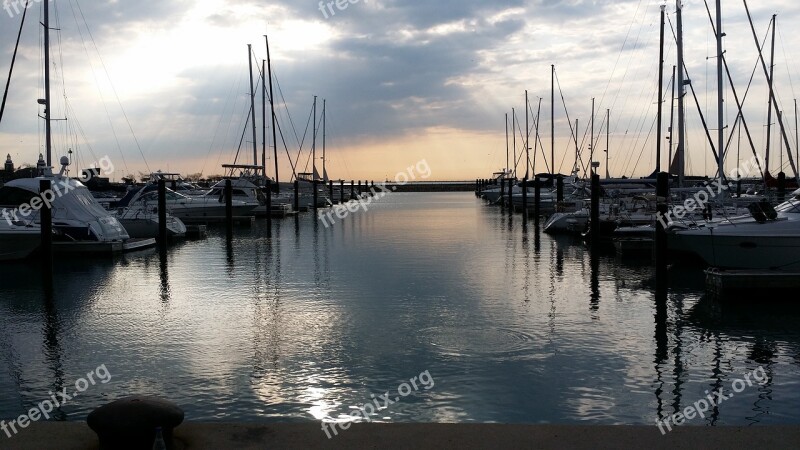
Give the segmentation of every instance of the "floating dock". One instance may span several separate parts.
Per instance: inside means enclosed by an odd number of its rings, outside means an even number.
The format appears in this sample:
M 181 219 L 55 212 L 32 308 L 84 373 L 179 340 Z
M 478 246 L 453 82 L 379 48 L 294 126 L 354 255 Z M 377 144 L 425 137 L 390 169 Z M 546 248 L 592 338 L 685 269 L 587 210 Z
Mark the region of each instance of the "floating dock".
M 205 217 L 201 217 L 181 219 L 186 225 L 202 225 L 225 224 L 226 220 L 227 220 L 225 216 L 207 216 Z M 252 226 L 255 221 L 255 216 L 233 216 L 233 222 L 235 226 Z
M 800 285 L 800 272 L 792 272 L 772 270 L 726 270 L 711 268 L 706 271 L 706 289 L 709 294 L 717 298 L 728 298 L 747 297 L 763 299 L 764 292 L 796 292 Z
M 53 242 L 53 251 L 57 254 L 77 254 L 110 255 L 131 252 L 150 248 L 156 246 L 156 241 L 153 237 L 146 239 L 133 239 L 123 242 Z

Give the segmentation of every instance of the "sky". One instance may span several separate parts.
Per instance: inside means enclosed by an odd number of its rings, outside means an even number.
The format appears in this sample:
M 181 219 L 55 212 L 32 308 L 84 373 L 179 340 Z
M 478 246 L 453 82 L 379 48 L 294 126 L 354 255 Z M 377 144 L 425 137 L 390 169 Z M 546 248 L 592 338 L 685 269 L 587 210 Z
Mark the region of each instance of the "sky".
M 223 173 L 221 163 L 253 163 L 252 130 L 246 126 L 250 106 L 247 45 L 251 43 L 257 96 L 257 153 L 260 159 L 263 142 L 259 67 L 266 56 L 264 34 L 269 36 L 279 128 L 278 158 L 281 181 L 288 181 L 294 164 L 299 172 L 310 171 L 313 98 L 318 96 L 317 168 L 322 172 L 322 112 L 324 98 L 326 169 L 333 179 L 392 179 L 424 159 L 432 170 L 430 180 L 469 180 L 487 177 L 507 166 L 506 122 L 511 136 L 515 127 L 518 158 L 523 153 L 527 118 L 534 172 L 551 171 L 551 65 L 556 68 L 554 168 L 569 174 L 575 161 L 574 122 L 578 119 L 578 142 L 584 163 L 588 161 L 593 98 L 595 105 L 595 159 L 605 175 L 607 150 L 611 176 L 647 176 L 656 168 L 660 0 L 502 0 L 491 2 L 468 0 L 358 0 L 328 4 L 307 0 L 242 1 L 238 0 L 142 0 L 138 2 L 53 0 L 51 4 L 53 119 L 55 160 L 72 148 L 78 169 L 107 156 L 115 163 L 113 178 L 159 170 L 209 176 Z M 0 123 L 0 152 L 11 155 L 16 164 L 34 163 L 44 148 L 42 109 L 36 100 L 44 97 L 40 21 L 43 2 L 32 1 L 24 27 L 5 114 Z M 725 54 L 739 98 L 744 98 L 744 116 L 758 153 L 765 155 L 769 92 L 743 2 L 722 0 Z M 787 0 L 749 2 L 759 41 L 769 37 L 771 16 L 778 14 L 774 66 L 775 87 L 792 152 L 796 152 L 795 81 L 800 81 L 797 53 L 800 41 L 790 27 L 800 19 L 800 4 Z M 716 146 L 717 134 L 716 43 L 703 0 L 685 0 L 683 8 L 686 68 Z M 691 91 L 687 96 L 687 173 L 713 176 L 715 162 Z M 739 112 L 726 79 L 724 116 L 725 140 L 731 142 L 726 158 L 726 172 L 753 155 L 742 127 L 734 127 Z M 672 66 L 676 64 L 675 1 L 667 5 L 662 166 L 667 168 Z M 20 23 L 22 7 L 0 0 L 0 72 L 5 83 Z M 773 127 L 770 163 L 774 174 L 781 164 L 791 174 L 777 131 Z M 525 157 L 516 165 L 520 178 L 525 172 Z M 271 149 L 268 174 L 274 175 Z M 534 145 L 538 124 L 541 144 Z M 769 38 L 764 55 L 770 63 Z M 526 119 L 525 90 L 530 98 Z M 518 122 L 511 125 L 512 107 Z

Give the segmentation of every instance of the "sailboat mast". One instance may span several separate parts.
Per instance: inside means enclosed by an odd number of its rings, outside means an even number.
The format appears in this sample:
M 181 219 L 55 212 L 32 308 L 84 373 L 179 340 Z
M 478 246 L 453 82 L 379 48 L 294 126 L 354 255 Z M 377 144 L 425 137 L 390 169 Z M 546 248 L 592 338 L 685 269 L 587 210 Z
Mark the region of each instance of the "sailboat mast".
M 768 83 L 770 100 L 769 100 L 767 124 L 766 145 L 766 152 L 765 171 L 769 173 L 770 154 L 771 146 L 772 117 L 773 111 L 774 86 L 773 82 L 774 70 L 775 42 L 776 30 L 776 19 L 777 15 L 773 15 L 772 20 L 772 42 L 770 66 Z
M 592 174 L 594 175 L 595 170 L 594 169 L 594 141 L 595 143 L 594 134 L 595 108 L 595 100 L 593 97 L 592 102 L 592 112 L 590 130 L 591 130 L 590 141 L 589 146 L 590 144 L 590 162 L 592 165 Z
M 573 170 L 576 176 L 579 170 L 579 158 L 580 160 L 579 153 L 580 153 L 579 148 L 578 137 L 579 119 L 576 118 L 575 123 L 575 130 L 574 134 L 575 140 L 575 164 Z
M 662 126 L 664 95 L 663 87 L 664 69 L 665 26 L 665 15 L 666 5 L 661 5 L 660 20 L 660 46 L 659 69 L 658 96 L 657 128 L 656 151 L 656 173 L 661 173 L 661 152 L 663 143 L 662 142 Z
M 323 165 L 323 177 L 327 176 L 326 167 L 326 99 L 323 99 L 322 123 L 323 129 L 323 155 L 322 159 Z
M 509 114 L 505 113 L 505 127 L 506 149 L 506 168 L 505 170 L 507 174 L 510 169 L 509 152 L 509 140 L 508 119 L 508 115 Z M 505 174 L 504 177 L 506 176 Z
M 267 178 L 266 165 L 267 140 L 266 127 L 266 73 L 265 60 L 262 60 L 262 130 L 262 173 L 265 182 Z
M 677 12 L 676 10 L 677 20 L 677 47 L 678 60 L 677 64 L 678 82 L 678 142 L 677 150 L 678 173 L 678 183 L 679 187 L 683 187 L 685 178 L 685 152 L 686 148 L 685 129 L 685 112 L 684 99 L 686 91 L 685 88 L 686 83 L 684 79 L 684 45 L 683 41 L 682 0 L 676 0 Z
M 529 143 L 530 134 L 529 119 L 529 107 L 528 92 L 526 89 L 525 94 L 526 122 L 526 136 L 525 143 L 526 165 L 525 178 L 528 179 L 530 174 L 529 173 L 530 162 L 529 151 L 530 150 Z
M 316 181 L 317 177 L 316 168 L 316 152 L 317 124 L 317 97 L 315 94 L 313 101 L 313 129 L 312 152 L 312 180 Z
M 275 192 L 280 193 L 279 175 L 278 156 L 278 148 L 276 124 L 275 105 L 275 99 L 273 87 L 271 64 L 270 48 L 269 47 L 268 37 L 265 35 L 267 55 L 267 64 L 269 88 L 271 115 L 274 152 L 275 180 Z
M 610 109 L 607 109 L 607 120 L 606 151 L 606 179 L 610 179 L 609 163 L 610 143 Z
M 514 168 L 514 178 L 517 179 L 517 168 L 518 164 L 517 157 L 516 134 L 516 119 L 515 108 L 512 108 L 512 128 L 513 146 Z
M 44 15 L 43 19 L 44 35 L 44 69 L 45 83 L 44 114 L 46 138 L 46 166 L 52 167 L 52 140 L 51 117 L 50 71 L 50 31 L 49 8 L 49 1 L 44 1 Z
M 724 127 L 724 103 L 723 80 L 723 38 L 725 34 L 722 27 L 722 21 L 721 0 L 716 0 L 717 44 L 717 65 L 718 99 L 718 170 L 720 183 L 724 180 L 724 154 L 725 150 Z
M 250 88 L 251 110 L 252 133 L 254 165 L 258 165 L 257 146 L 256 124 L 255 111 L 255 96 L 252 61 L 252 45 L 248 43 L 248 54 L 249 72 Z
M 669 147 L 668 164 L 667 171 L 671 173 L 671 165 L 673 156 L 674 142 L 674 131 L 675 107 L 676 93 L 675 95 L 676 87 L 676 66 L 673 66 L 672 76 L 671 81 L 672 88 L 671 89 L 671 104 L 669 134 Z
M 755 43 L 759 53 L 759 60 L 765 75 L 768 79 L 770 86 L 770 93 L 771 105 L 777 110 L 779 107 L 777 100 L 772 89 L 772 78 L 767 67 L 759 41 L 748 5 L 746 0 L 743 1 L 748 18 Z M 792 156 L 790 143 L 783 123 L 780 123 L 780 132 L 786 146 L 789 161 L 791 166 L 794 171 L 796 180 L 800 181 L 800 174 Z M 776 25 L 775 15 L 773 17 L 773 27 Z M 773 29 L 773 43 L 775 30 Z M 769 162 L 769 158 L 767 158 L 767 163 Z M 774 50 L 774 42 L 773 44 L 773 52 Z
M 555 84 L 555 66 L 551 64 L 551 163 L 553 167 L 553 172 L 555 173 L 554 165 L 555 161 L 554 157 L 555 149 L 555 96 L 554 92 Z M 576 132 L 577 135 L 577 129 Z

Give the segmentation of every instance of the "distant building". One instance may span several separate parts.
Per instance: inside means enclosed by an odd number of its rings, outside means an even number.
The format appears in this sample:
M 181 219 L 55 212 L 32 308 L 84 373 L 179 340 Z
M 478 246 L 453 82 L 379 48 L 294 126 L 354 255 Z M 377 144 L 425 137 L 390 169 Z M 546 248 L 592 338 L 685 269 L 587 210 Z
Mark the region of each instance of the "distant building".
M 14 171 L 14 165 L 12 160 L 10 154 L 7 154 L 7 159 L 5 163 L 4 170 L 7 174 L 13 173 Z

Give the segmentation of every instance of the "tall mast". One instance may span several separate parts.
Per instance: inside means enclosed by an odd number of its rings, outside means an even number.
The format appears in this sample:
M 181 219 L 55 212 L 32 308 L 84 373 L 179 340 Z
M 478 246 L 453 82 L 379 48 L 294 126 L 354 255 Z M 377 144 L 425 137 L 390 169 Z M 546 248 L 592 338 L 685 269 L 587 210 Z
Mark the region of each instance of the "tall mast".
M 579 170 L 579 155 L 580 151 L 579 150 L 578 135 L 579 123 L 579 119 L 576 118 L 575 123 L 575 130 L 574 134 L 575 146 L 575 164 L 573 170 L 576 177 Z
M 506 170 L 505 168 L 506 173 L 510 170 L 509 157 L 509 141 L 508 120 L 508 115 L 509 114 L 505 113 L 505 127 L 506 149 Z M 505 174 L 504 177 L 506 176 Z
M 763 56 L 762 48 L 759 41 L 748 5 L 746 0 L 743 1 L 748 18 L 755 43 L 759 53 L 759 61 L 760 61 L 765 75 L 768 79 L 771 87 L 772 85 L 772 78 L 770 75 Z M 786 130 L 782 123 L 780 123 L 780 132 L 787 149 L 788 158 L 791 166 L 795 173 L 795 178 L 800 182 L 800 174 L 796 165 L 790 149 L 791 147 Z M 770 89 L 771 104 L 776 110 L 780 107 L 777 102 L 777 98 L 772 89 Z M 773 16 L 773 27 L 777 23 Z M 773 45 L 773 52 L 774 50 L 774 43 Z
M 718 170 L 720 183 L 724 180 L 724 154 L 725 150 L 724 127 L 724 103 L 723 80 L 723 43 L 722 39 L 725 35 L 722 26 L 721 0 L 716 0 L 717 44 L 717 64 L 718 98 Z
M 49 8 L 49 1 L 44 1 L 44 15 L 43 19 L 44 35 L 44 60 L 45 58 L 44 68 L 45 82 L 44 115 L 46 135 L 46 166 L 52 167 L 52 147 L 51 114 L 50 74 L 50 31 Z
M 555 174 L 554 164 L 555 164 L 554 154 L 555 150 L 555 97 L 554 91 L 555 85 L 555 66 L 551 64 L 551 162 L 552 166 L 553 174 Z M 577 128 L 576 130 L 576 136 L 577 134 Z
M 800 131 L 798 128 L 798 110 L 797 99 L 794 100 L 795 114 L 795 122 L 796 128 L 795 126 L 796 136 L 796 141 L 795 146 L 796 144 L 797 159 L 799 163 L 800 161 Z
M 661 173 L 661 152 L 663 143 L 662 140 L 662 126 L 664 95 L 663 89 L 664 67 L 665 28 L 665 15 L 666 5 L 661 5 L 660 22 L 660 46 L 659 69 L 658 96 L 658 108 L 656 150 L 656 172 Z
M 606 145 L 607 143 L 606 150 L 606 179 L 610 179 L 609 163 L 610 143 L 610 109 L 607 109 L 607 126 Z
M 252 45 L 248 44 L 249 79 L 250 81 L 251 116 L 252 128 L 253 154 L 254 165 L 258 165 L 257 146 L 255 107 L 255 97 L 253 73 L 252 58 Z
M 528 179 L 530 174 L 529 173 L 530 162 L 529 151 L 530 150 L 529 143 L 530 133 L 529 120 L 529 109 L 528 92 L 526 89 L 525 94 L 526 122 L 526 137 L 525 142 L 526 164 L 526 169 L 525 174 L 526 172 L 525 178 Z
M 273 88 L 270 51 L 269 46 L 268 38 L 265 34 L 267 57 L 267 64 L 269 84 L 269 91 L 271 112 L 272 128 L 274 151 L 275 181 L 275 192 L 280 193 L 278 162 L 278 148 L 276 124 L 275 105 L 274 99 L 275 99 Z
M 686 81 L 684 79 L 684 54 L 683 41 L 682 0 L 676 0 L 677 12 L 677 48 L 678 60 L 677 64 L 678 82 L 678 142 L 677 150 L 678 170 L 678 181 L 679 187 L 683 187 L 685 176 L 685 153 L 686 149 L 685 128 L 685 111 L 684 102 Z
M 769 78 L 768 83 L 770 100 L 769 102 L 767 124 L 765 172 L 769 173 L 770 154 L 771 146 L 772 115 L 773 111 L 774 86 L 773 82 L 774 68 L 775 44 L 776 28 L 776 15 L 773 15 L 772 20 L 772 39 L 771 58 L 769 72 Z
M 265 182 L 267 177 L 266 166 L 267 138 L 266 131 L 266 73 L 265 60 L 262 60 L 262 130 L 262 173 Z
M 673 65 L 673 68 L 671 82 L 672 87 L 671 91 L 671 104 L 669 134 L 669 150 L 667 171 L 671 173 L 671 167 L 673 155 L 674 141 L 674 131 L 675 107 L 676 93 L 675 95 L 676 87 L 676 66 Z
M 326 99 L 323 99 L 322 125 L 323 127 L 323 155 L 322 159 L 323 165 L 323 178 L 326 174 Z
M 317 106 L 317 97 L 315 94 L 313 102 L 313 129 L 312 152 L 312 180 L 316 180 L 317 175 L 316 170 L 316 149 L 317 127 L 316 125 L 317 121 L 317 112 L 316 114 Z
M 592 173 L 594 176 L 594 156 L 593 158 L 594 152 L 594 132 L 595 110 L 595 100 L 596 99 L 592 98 L 592 112 L 590 130 L 591 128 L 590 143 L 589 142 L 590 150 L 590 162 L 592 166 Z
M 512 128 L 513 146 L 514 168 L 514 178 L 517 179 L 517 165 L 518 167 L 517 158 L 517 154 L 516 149 L 517 151 L 516 140 L 516 119 L 515 108 L 512 108 Z

